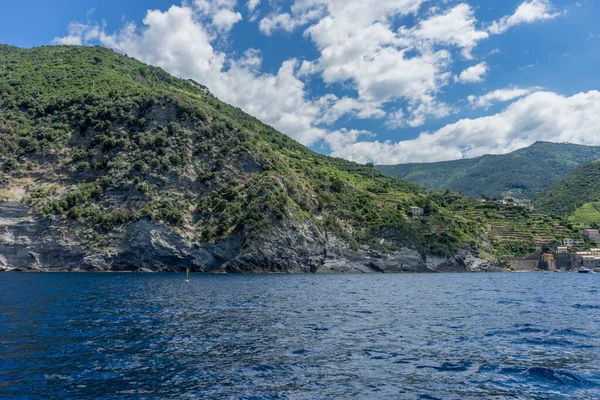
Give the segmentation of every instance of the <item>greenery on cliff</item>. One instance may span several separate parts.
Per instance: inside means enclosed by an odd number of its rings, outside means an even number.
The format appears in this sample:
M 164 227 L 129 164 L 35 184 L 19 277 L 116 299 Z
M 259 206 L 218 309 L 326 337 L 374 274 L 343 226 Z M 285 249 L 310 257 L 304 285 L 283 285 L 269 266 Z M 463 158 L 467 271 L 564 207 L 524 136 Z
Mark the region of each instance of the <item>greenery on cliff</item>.
M 535 204 L 539 209 L 548 213 L 564 216 L 570 216 L 570 221 L 580 228 L 593 226 L 597 228 L 600 224 L 600 160 L 578 167 L 574 172 L 558 183 L 544 192 L 536 199 Z
M 426 187 L 442 190 L 447 188 L 478 199 L 482 194 L 488 197 L 501 199 L 508 195 L 520 199 L 533 199 L 541 192 L 564 178 L 578 166 L 600 158 L 600 147 L 542 142 L 537 142 L 529 147 L 504 155 L 487 155 L 476 158 L 434 163 L 403 164 L 391 166 L 378 166 L 377 168 L 391 176 L 417 183 Z
M 525 253 L 537 245 L 559 239 L 563 228 L 559 220 L 531 214 L 523 208 L 482 203 L 448 191 L 429 191 L 415 184 L 388 177 L 374 168 L 317 154 L 247 114 L 214 98 L 205 86 L 193 81 L 174 78 L 159 68 L 149 66 L 104 48 L 67 46 L 24 49 L 0 45 L 0 199 L 25 202 L 49 218 L 61 222 L 63 229 L 77 231 L 81 246 L 108 246 L 112 234 L 128 223 L 145 218 L 169 227 L 200 243 L 217 242 L 231 235 L 240 235 L 246 243 L 261 241 L 277 225 L 301 230 L 308 222 L 356 247 L 362 244 L 399 247 L 405 245 L 446 256 L 464 248 L 500 256 Z M 413 205 L 423 206 L 427 215 L 414 219 L 407 211 Z

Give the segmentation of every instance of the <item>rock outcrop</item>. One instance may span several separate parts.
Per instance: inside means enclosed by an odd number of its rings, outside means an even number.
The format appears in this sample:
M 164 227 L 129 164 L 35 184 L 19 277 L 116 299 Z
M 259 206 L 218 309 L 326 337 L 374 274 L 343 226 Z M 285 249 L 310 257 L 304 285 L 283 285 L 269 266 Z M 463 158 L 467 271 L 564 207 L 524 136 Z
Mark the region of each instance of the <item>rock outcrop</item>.
M 347 243 L 336 237 L 326 237 L 313 223 L 306 223 L 299 228 L 283 224 L 277 225 L 270 236 L 250 241 L 239 233 L 217 243 L 199 243 L 168 227 L 144 219 L 128 224 L 122 232 L 111 234 L 110 245 L 105 248 L 91 248 L 80 245 L 77 237 L 57 221 L 35 215 L 27 206 L 14 202 L 1 202 L 0 207 L 0 271 L 137 271 L 141 272 L 180 271 L 188 267 L 193 271 L 239 273 L 391 273 L 414 272 L 476 272 L 501 270 L 501 265 L 497 262 L 485 260 L 472 253 L 464 251 L 452 257 L 443 257 L 426 254 L 404 246 L 394 251 L 384 251 L 363 245 L 357 249 L 351 249 Z

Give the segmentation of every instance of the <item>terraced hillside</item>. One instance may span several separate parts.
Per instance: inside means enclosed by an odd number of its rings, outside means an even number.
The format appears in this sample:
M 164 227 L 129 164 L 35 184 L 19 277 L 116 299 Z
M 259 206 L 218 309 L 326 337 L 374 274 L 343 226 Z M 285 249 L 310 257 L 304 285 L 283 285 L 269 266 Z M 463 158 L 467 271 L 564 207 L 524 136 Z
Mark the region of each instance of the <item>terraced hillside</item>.
M 600 160 L 579 167 L 567 177 L 543 193 L 536 199 L 535 204 L 537 208 L 545 212 L 566 217 L 577 228 L 595 227 L 600 226 Z

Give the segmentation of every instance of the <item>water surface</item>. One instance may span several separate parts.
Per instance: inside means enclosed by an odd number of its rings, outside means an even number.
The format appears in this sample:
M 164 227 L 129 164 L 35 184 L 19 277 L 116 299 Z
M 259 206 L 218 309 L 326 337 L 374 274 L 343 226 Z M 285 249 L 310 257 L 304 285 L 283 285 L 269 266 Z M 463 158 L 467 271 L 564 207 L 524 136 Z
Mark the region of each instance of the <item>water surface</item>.
M 460 399 L 480 398 L 513 399 L 600 399 L 600 275 L 558 274 L 325 275 L 191 275 L 191 284 L 184 284 L 182 274 L 46 274 L 0 273 L 0 398 L 75 398 L 280 399 L 347 398 Z

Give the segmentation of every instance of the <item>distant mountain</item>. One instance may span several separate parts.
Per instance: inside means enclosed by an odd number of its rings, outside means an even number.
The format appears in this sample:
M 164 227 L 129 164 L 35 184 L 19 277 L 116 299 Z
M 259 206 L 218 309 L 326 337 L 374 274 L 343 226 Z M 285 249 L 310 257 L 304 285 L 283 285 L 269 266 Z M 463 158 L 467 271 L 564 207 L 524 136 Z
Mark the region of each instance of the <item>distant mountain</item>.
M 600 224 L 600 160 L 598 160 L 579 167 L 572 173 L 558 183 L 545 191 L 536 199 L 535 204 L 538 209 L 549 213 L 564 216 L 570 216 L 571 221 L 580 226 L 590 226 L 593 224 Z
M 579 166 L 600 158 L 600 147 L 542 142 L 537 142 L 529 147 L 504 155 L 486 155 L 471 159 L 432 163 L 403 164 L 388 166 L 376 166 L 379 170 L 391 176 L 417 183 L 429 188 L 440 189 L 449 188 L 475 198 L 483 194 L 491 198 L 501 198 L 507 194 L 520 199 L 533 199 L 541 192 L 564 178 Z

